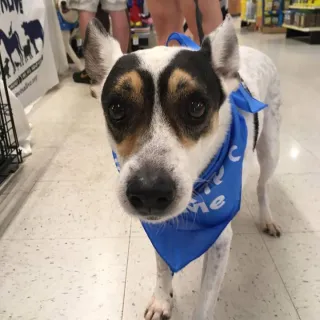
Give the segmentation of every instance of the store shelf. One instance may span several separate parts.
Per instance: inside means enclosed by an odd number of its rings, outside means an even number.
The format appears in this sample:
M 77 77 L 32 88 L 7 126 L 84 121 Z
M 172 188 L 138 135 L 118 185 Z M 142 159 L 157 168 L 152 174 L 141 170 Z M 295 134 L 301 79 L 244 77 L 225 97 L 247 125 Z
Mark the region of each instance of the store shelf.
M 310 6 L 296 5 L 292 5 L 288 7 L 290 8 L 288 9 L 293 9 L 308 10 L 320 10 L 320 6 Z
M 150 32 L 151 28 L 149 27 L 141 27 L 137 28 L 131 28 L 131 33 L 140 34 L 150 34 Z
M 283 11 L 281 10 L 265 10 L 264 13 L 267 14 L 273 14 L 273 15 L 277 14 L 277 15 L 281 13 Z
M 292 25 L 283 24 L 283 27 L 289 29 L 295 30 L 303 32 L 320 32 L 320 27 L 315 27 L 305 28 L 299 27 Z
M 256 19 L 244 19 L 246 20 L 241 20 L 248 23 L 255 23 L 256 21 Z

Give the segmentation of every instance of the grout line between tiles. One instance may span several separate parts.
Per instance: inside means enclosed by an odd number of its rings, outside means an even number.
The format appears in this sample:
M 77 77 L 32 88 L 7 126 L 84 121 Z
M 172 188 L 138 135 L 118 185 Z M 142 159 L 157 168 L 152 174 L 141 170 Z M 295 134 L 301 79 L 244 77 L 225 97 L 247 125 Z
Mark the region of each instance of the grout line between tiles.
M 92 237 L 81 237 L 83 238 L 78 237 L 74 238 L 75 237 L 69 238 L 64 238 L 59 237 L 55 238 L 21 238 L 17 239 L 11 238 L 3 238 L 0 240 L 7 241 L 13 241 L 11 242 L 18 241 L 55 241 L 59 240 L 63 241 L 68 240 L 68 241 L 73 240 L 94 240 L 113 239 L 124 239 L 128 237 L 130 237 L 130 227 L 129 230 L 128 234 L 116 236 L 112 236 Z
M 261 233 L 260 236 L 266 248 L 273 263 L 278 273 L 286 291 L 295 310 L 298 317 L 298 319 L 302 320 L 298 311 L 298 308 L 296 307 L 292 298 L 284 281 L 276 263 L 272 256 L 270 251 Z
M 295 176 L 312 175 L 320 175 L 320 171 L 310 171 L 306 172 L 292 173 L 277 173 L 276 171 L 273 177 L 273 179 L 278 177 L 285 176 Z
M 2 238 L 1 241 L 13 242 L 26 241 L 55 241 L 59 240 L 64 241 L 90 240 L 116 239 L 124 239 L 128 237 L 128 235 L 121 235 L 117 236 L 113 236 L 93 237 L 88 237 L 82 238 L 78 237 L 74 238 L 41 238 Z M 320 231 L 301 231 L 297 232 L 282 232 L 282 235 L 289 235 L 310 234 L 319 234 L 320 232 Z M 258 232 L 233 232 L 234 235 L 258 235 L 262 236 L 264 234 L 260 231 Z M 145 239 L 147 235 L 140 234 L 142 235 L 131 235 L 133 234 L 129 235 L 129 239 Z
M 320 162 L 320 158 L 311 150 L 308 148 L 307 148 L 304 146 L 302 141 L 298 138 L 297 138 L 290 133 L 287 134 L 298 143 L 304 150 L 305 151 L 314 157 Z
M 121 314 L 121 320 L 123 320 L 124 313 L 125 301 L 126 296 L 127 280 L 129 264 L 130 247 L 131 245 L 131 235 L 132 223 L 132 219 L 131 217 L 130 226 L 129 239 L 128 243 L 127 260 L 125 276 L 124 288 L 123 295 L 122 307 Z
M 287 293 L 293 307 L 297 315 L 299 320 L 302 320 L 296 306 L 295 305 L 291 296 L 284 281 L 278 268 L 275 262 L 267 245 L 265 241 L 262 233 L 260 229 L 258 229 L 259 231 L 259 235 L 268 253 L 271 260 L 274 265 L 276 270 Z M 250 207 L 248 207 L 248 209 L 253 219 L 254 219 L 254 217 Z

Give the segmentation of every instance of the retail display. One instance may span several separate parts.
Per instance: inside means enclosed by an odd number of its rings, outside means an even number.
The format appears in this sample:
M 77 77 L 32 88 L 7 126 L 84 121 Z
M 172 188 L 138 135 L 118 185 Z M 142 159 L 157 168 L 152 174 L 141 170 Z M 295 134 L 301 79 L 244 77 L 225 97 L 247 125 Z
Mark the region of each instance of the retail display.
M 241 4 L 242 6 L 241 10 L 242 26 L 248 24 L 254 24 L 255 30 L 259 30 L 263 32 L 272 33 L 284 32 L 284 29 L 282 27 L 283 22 L 284 10 L 289 4 L 289 0 L 242 0 Z
M 320 44 L 320 0 L 241 0 L 241 27 L 249 25 L 253 25 L 255 30 L 260 30 L 266 33 L 286 33 L 287 38 L 300 37 L 308 36 L 310 44 Z
M 287 29 L 287 38 L 300 37 L 306 36 L 309 37 L 309 42 L 312 44 L 320 44 L 320 0 L 293 0 L 288 9 L 285 13 L 283 26 Z
M 6 67 L 3 63 L 0 54 L 0 69 L 1 73 L 0 84 L 0 184 L 12 173 L 18 169 L 19 165 L 22 161 L 21 151 L 19 148 L 19 146 L 15 124 L 11 107 L 7 83 L 6 78 L 7 72 Z
M 130 26 L 133 27 L 142 27 L 143 25 L 142 19 L 141 16 L 140 16 L 143 11 L 143 0 L 128 0 L 127 5 L 128 5 L 130 21 Z
M 150 47 L 149 46 L 149 40 L 152 24 L 152 20 L 146 8 L 144 0 L 128 0 L 127 4 L 128 6 L 130 20 L 131 32 L 131 51 L 134 51 Z

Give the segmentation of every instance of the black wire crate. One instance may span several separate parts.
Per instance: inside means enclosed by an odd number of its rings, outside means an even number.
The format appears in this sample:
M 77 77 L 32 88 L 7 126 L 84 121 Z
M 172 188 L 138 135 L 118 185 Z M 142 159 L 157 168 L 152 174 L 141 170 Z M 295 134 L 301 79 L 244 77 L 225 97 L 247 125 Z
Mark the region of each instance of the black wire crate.
M 22 161 L 21 151 L 19 147 L 17 135 L 9 95 L 5 74 L 5 72 L 2 61 L 1 54 L 0 55 L 0 83 L 0 104 L 0 185 L 10 174 L 14 172 L 18 169 L 19 165 Z

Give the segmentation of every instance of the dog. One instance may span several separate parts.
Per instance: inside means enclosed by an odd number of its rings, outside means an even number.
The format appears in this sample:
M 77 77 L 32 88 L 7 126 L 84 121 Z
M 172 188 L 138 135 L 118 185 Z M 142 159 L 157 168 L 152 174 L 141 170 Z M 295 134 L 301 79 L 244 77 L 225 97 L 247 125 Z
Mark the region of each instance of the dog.
M 212 190 L 205 188 L 202 194 L 206 197 L 207 193 L 219 187 L 225 178 L 227 167 L 242 161 L 240 174 L 229 176 L 225 190 L 241 195 L 241 190 L 256 152 L 260 166 L 260 175 L 257 188 L 260 211 L 261 230 L 277 238 L 281 233 L 280 227 L 273 218 L 268 202 L 267 183 L 274 173 L 279 157 L 280 106 L 281 102 L 278 72 L 272 61 L 262 53 L 254 49 L 239 46 L 231 17 L 227 16 L 222 25 L 204 39 L 201 49 L 197 51 L 181 47 L 157 47 L 123 55 L 118 42 L 105 32 L 101 25 L 95 20 L 89 24 L 85 44 L 85 61 L 88 74 L 101 85 L 101 102 L 106 124 L 108 138 L 120 171 L 117 192 L 119 201 L 127 213 L 141 220 L 150 239 L 156 248 L 157 276 L 156 288 L 144 315 L 145 320 L 171 319 L 173 303 L 172 271 L 177 271 L 169 258 L 172 250 L 181 245 L 177 254 L 182 256 L 192 245 L 203 247 L 204 259 L 201 287 L 193 319 L 198 320 L 213 319 L 215 307 L 227 265 L 232 237 L 232 231 L 229 219 L 217 233 L 213 244 L 205 251 L 200 240 L 191 234 L 184 244 L 176 233 L 162 240 L 168 244 L 159 244 L 156 239 L 172 225 L 183 230 L 187 223 L 185 216 L 186 211 L 197 225 L 197 219 L 210 219 L 214 212 L 223 208 L 228 200 L 223 194 L 208 204 L 193 201 L 197 195 L 195 187 L 199 180 L 214 185 Z M 268 105 L 257 114 L 238 110 L 232 103 L 232 95 L 242 81 L 252 96 Z M 224 146 L 237 136 L 230 137 L 237 118 L 241 123 L 240 137 L 245 134 L 246 144 L 242 144 L 243 153 L 238 145 L 231 145 L 226 154 L 226 166 L 217 169 L 209 182 L 203 174 L 213 163 L 218 163 Z M 162 254 L 162 245 L 169 247 L 168 256 Z M 152 228 L 158 231 L 152 238 Z M 235 210 L 239 211 L 239 203 L 235 204 Z
M 8 59 L 6 56 L 5 61 L 3 68 L 3 72 L 4 72 L 3 76 L 8 78 L 9 80 L 10 76 L 10 72 L 9 63 L 10 62 L 9 57 Z
M 71 39 L 77 37 L 79 31 L 78 24 L 79 15 L 77 10 L 73 10 L 69 8 L 68 1 L 62 0 L 56 0 L 56 5 L 58 12 L 58 16 L 61 30 L 65 49 L 66 54 L 68 55 L 75 65 L 78 70 L 81 71 L 85 68 L 83 64 L 74 51 L 70 43 Z
M 25 60 L 26 63 L 30 57 L 32 60 L 33 56 L 31 52 L 31 44 L 30 39 L 27 39 L 27 41 L 26 45 L 23 46 L 23 49 Z

